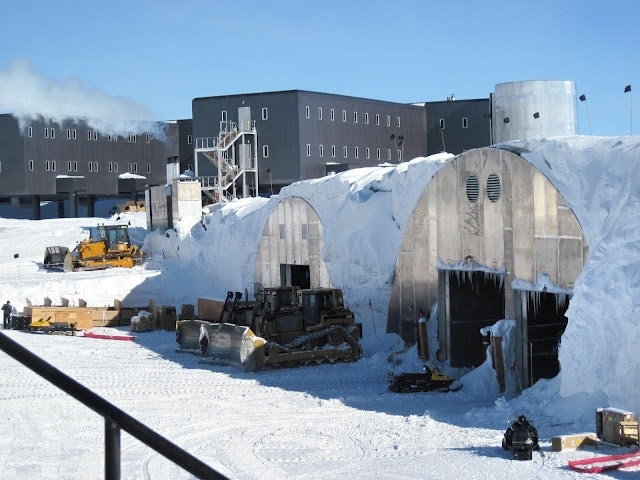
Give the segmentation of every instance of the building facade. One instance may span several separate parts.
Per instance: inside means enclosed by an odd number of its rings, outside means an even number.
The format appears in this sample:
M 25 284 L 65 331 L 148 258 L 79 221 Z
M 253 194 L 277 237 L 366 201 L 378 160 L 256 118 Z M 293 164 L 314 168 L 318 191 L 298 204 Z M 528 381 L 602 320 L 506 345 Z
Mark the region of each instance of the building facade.
M 44 201 L 56 201 L 67 204 L 59 209 L 59 213 L 65 208 L 70 216 L 74 214 L 77 201 L 88 201 L 90 213 L 94 201 L 99 198 L 112 197 L 129 197 L 145 191 L 145 185 L 166 182 L 166 164 L 168 158 L 179 156 L 181 150 L 187 155 L 192 152 L 192 148 L 180 148 L 178 122 L 137 122 L 132 133 L 125 135 L 99 130 L 83 120 L 67 120 L 57 123 L 42 118 L 21 122 L 12 114 L 2 114 L 0 118 L 0 200 L 34 204 L 34 218 L 39 218 L 39 202 Z M 183 125 L 185 129 L 189 128 L 189 121 Z
M 215 137 L 231 123 L 239 122 L 239 110 L 249 107 L 251 124 L 257 135 L 257 152 L 253 152 L 258 164 L 259 192 L 263 194 L 277 193 L 281 187 L 299 180 L 321 177 L 331 173 L 359 167 L 374 166 L 384 163 L 397 163 L 426 154 L 426 129 L 424 108 L 420 106 L 298 90 L 197 98 L 192 103 L 194 139 Z M 215 175 L 216 167 L 202 155 L 197 155 L 197 176 Z

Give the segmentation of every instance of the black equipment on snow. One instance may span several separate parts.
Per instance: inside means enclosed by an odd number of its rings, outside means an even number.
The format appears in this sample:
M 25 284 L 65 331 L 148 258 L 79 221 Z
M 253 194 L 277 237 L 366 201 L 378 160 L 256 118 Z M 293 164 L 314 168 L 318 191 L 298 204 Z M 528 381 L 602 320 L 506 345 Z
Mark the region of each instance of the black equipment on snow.
M 453 392 L 462 389 L 462 383 L 452 388 L 451 385 L 455 379 L 442 374 L 438 369 L 434 368 L 433 371 L 426 365 L 424 367 L 424 373 L 404 373 L 396 374 L 389 372 L 388 376 L 389 390 L 398 393 L 437 391 L 444 392 Z
M 506 450 L 511 450 L 513 455 L 513 460 L 532 460 L 532 450 L 540 450 L 538 442 L 538 433 L 536 429 L 528 420 L 524 415 L 520 415 L 517 420 L 508 427 L 504 435 L 502 442 L 502 448 Z

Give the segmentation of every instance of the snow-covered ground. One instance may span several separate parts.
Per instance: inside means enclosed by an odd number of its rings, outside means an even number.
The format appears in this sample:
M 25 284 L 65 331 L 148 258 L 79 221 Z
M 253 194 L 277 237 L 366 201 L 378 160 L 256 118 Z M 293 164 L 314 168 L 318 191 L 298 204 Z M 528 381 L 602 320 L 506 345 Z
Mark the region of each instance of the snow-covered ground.
M 612 406 L 640 413 L 638 314 L 640 161 L 639 137 L 604 138 L 579 137 L 549 141 L 515 142 L 508 147 L 519 151 L 550 178 L 573 207 L 591 247 L 591 257 L 576 285 L 567 316 L 570 320 L 560 348 L 561 376 L 541 381 L 517 397 L 500 395 L 489 361 L 470 373 L 441 366 L 445 372 L 456 376 L 464 386 L 458 393 L 395 394 L 387 390 L 387 372 L 421 371 L 415 348 L 406 349 L 396 336 L 384 334 L 390 277 L 402 232 L 418 197 L 447 156 L 415 160 L 398 166 L 366 169 L 292 185 L 278 197 L 242 200 L 208 214 L 202 219 L 182 219 L 174 232 L 147 232 L 144 212 L 109 218 L 56 219 L 36 221 L 0 218 L 0 302 L 10 299 L 18 312 L 30 301 L 39 305 L 46 296 L 58 305 L 63 297 L 77 305 L 81 299 L 95 306 L 112 305 L 115 298 L 130 306 L 146 306 L 149 300 L 178 307 L 199 297 L 223 299 L 226 291 L 251 288 L 257 242 L 270 209 L 285 195 L 299 195 L 311 202 L 323 223 L 326 242 L 324 255 L 331 278 L 364 325 L 364 357 L 356 363 L 242 373 L 232 367 L 209 364 L 193 355 L 176 352 L 175 334 L 165 331 L 137 333 L 134 342 L 30 334 L 16 330 L 4 333 L 232 479 L 285 478 L 448 478 L 458 474 L 470 479 L 528 477 L 549 479 L 586 477 L 567 469 L 567 460 L 636 450 L 607 447 L 552 453 L 550 446 L 552 436 L 595 430 L 595 406 Z M 103 477 L 103 419 L 5 355 L 0 353 L 0 479 L 76 479 Z M 130 224 L 131 237 L 147 251 L 147 263 L 134 268 L 65 274 L 41 269 L 45 245 L 73 246 L 100 222 Z M 124 433 L 122 445 L 122 478 L 178 479 L 190 476 Z M 529 462 L 514 462 L 500 446 L 505 428 L 519 414 L 525 414 L 540 432 L 542 450 Z M 621 479 L 640 474 L 640 469 L 612 472 L 609 476 Z M 380 293 L 370 304 L 372 290 Z

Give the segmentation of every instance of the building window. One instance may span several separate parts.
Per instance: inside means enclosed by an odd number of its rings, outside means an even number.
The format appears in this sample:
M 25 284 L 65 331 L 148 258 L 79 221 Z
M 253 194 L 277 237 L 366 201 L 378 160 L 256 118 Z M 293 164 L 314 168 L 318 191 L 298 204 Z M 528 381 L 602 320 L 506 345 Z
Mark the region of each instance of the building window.
M 398 162 L 402 162 L 402 152 L 399 148 L 397 151 L 397 158 Z
M 78 165 L 77 161 L 74 161 L 73 164 L 73 169 L 76 173 L 78 170 Z
M 391 149 L 387 149 L 387 160 L 390 161 L 391 159 Z
M 321 120 L 322 120 L 323 116 L 322 108 L 320 106 L 318 109 L 318 119 Z
M 113 172 L 113 162 L 109 162 L 108 165 L 108 170 L 109 172 Z
M 308 226 L 307 224 L 303 224 L 302 226 L 301 224 L 301 238 L 304 240 L 308 239 Z
M 88 162 L 88 171 L 91 172 L 93 171 L 93 164 L 92 162 Z
M 365 112 L 365 124 L 369 124 L 369 116 L 368 112 Z
M 370 149 L 368 146 L 365 151 L 366 159 L 370 159 Z
M 50 169 L 50 161 L 47 160 L 45 163 L 45 167 L 46 171 L 49 171 Z
M 268 118 L 268 109 L 265 107 L 263 107 L 261 111 L 262 119 L 263 120 L 267 120 Z
M 381 151 L 379 147 L 377 150 L 377 160 L 379 161 L 381 158 Z
M 279 238 L 281 239 L 285 239 L 285 225 L 283 224 L 279 224 Z
M 305 108 L 305 115 L 308 120 L 310 117 L 310 108 L 311 107 L 307 106 Z
M 94 172 L 98 172 L 99 168 L 98 167 L 98 162 L 93 162 L 94 168 Z
M 77 139 L 77 134 L 76 129 L 73 129 L 72 132 L 72 139 L 75 140 Z
M 132 143 L 136 143 L 137 141 L 137 135 L 135 134 L 129 134 L 128 139 L 129 142 Z
M 336 149 L 335 145 L 332 145 L 331 148 L 331 156 L 335 158 L 336 156 Z
M 50 131 L 50 138 L 55 138 L 55 132 L 54 128 L 51 128 Z
M 29 160 L 29 170 L 32 171 L 34 170 L 34 162 L 33 160 Z
M 68 171 L 71 172 L 72 170 L 72 162 L 70 161 L 68 161 Z
M 331 121 L 334 121 L 335 119 L 335 110 L 332 108 L 330 112 L 330 117 Z
M 342 121 L 345 122 L 347 121 L 347 114 L 346 110 L 342 110 Z
M 109 134 L 107 136 L 107 141 L 110 141 L 108 142 L 112 141 L 112 136 L 113 135 Z
M 193 172 L 193 166 L 192 164 L 188 164 L 188 170 Z
M 67 139 L 71 139 L 71 130 L 69 129 L 67 129 L 66 132 Z
M 221 111 L 221 120 L 224 122 L 226 122 L 228 117 L 227 115 L 227 111 Z
M 391 124 L 390 115 L 387 115 L 386 118 L 386 123 L 387 127 L 390 127 Z
M 323 157 L 323 145 L 321 145 L 323 144 L 319 145 L 319 156 L 322 157 Z
M 397 116 L 397 121 L 396 123 L 398 128 L 401 127 L 401 117 L 399 116 Z
M 463 117 L 462 120 L 462 128 L 468 128 L 468 119 L 467 117 Z
M 376 125 L 380 125 L 380 118 L 379 114 L 376 114 L 375 118 L 376 122 Z
M 30 139 L 33 135 L 33 130 L 31 126 L 30 127 L 29 126 L 27 130 L 28 134 L 28 136 Z
M 343 157 L 346 158 L 348 157 L 348 148 L 347 146 L 343 146 Z
M 187 144 L 190 145 L 192 144 L 192 135 L 187 135 Z
M 49 136 L 49 130 L 50 129 L 46 128 L 44 130 L 44 138 L 48 138 Z
M 439 128 L 441 129 L 445 129 L 445 119 L 443 118 L 442 117 L 439 121 Z
M 357 147 L 355 147 L 354 152 L 354 156 L 356 159 L 359 158 L 359 148 Z
M 118 171 L 118 163 L 116 162 L 114 162 L 114 172 L 117 173 Z
M 357 111 L 354 111 L 354 115 L 353 118 L 354 124 L 357 124 L 358 122 L 358 115 Z
M 133 173 L 133 165 L 132 163 L 128 163 L 128 173 Z
M 268 158 L 269 154 L 269 146 L 267 145 L 263 145 L 263 158 Z
M 52 171 L 56 171 L 56 161 L 54 160 L 55 161 L 51 161 L 51 163 Z
M 310 156 L 311 154 L 311 148 L 310 144 L 307 144 L 306 147 L 306 152 L 307 156 Z
M 150 143 L 150 135 L 148 134 L 146 134 L 146 142 L 147 144 Z
M 151 173 L 151 166 L 148 162 L 146 170 L 148 172 L 146 173 Z

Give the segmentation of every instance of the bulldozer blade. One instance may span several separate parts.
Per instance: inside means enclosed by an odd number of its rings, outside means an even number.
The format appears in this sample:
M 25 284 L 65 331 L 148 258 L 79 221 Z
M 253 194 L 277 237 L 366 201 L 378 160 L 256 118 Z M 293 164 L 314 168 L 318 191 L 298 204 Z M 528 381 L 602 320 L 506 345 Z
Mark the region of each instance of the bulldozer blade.
M 176 323 L 176 340 L 179 345 L 179 350 L 183 350 L 200 354 L 200 335 L 201 325 L 211 323 L 203 320 L 181 320 Z
M 202 356 L 224 364 L 234 364 L 246 372 L 258 370 L 264 366 L 264 348 L 266 341 L 262 338 L 255 335 L 249 327 L 225 323 L 201 324 L 199 340 Z

